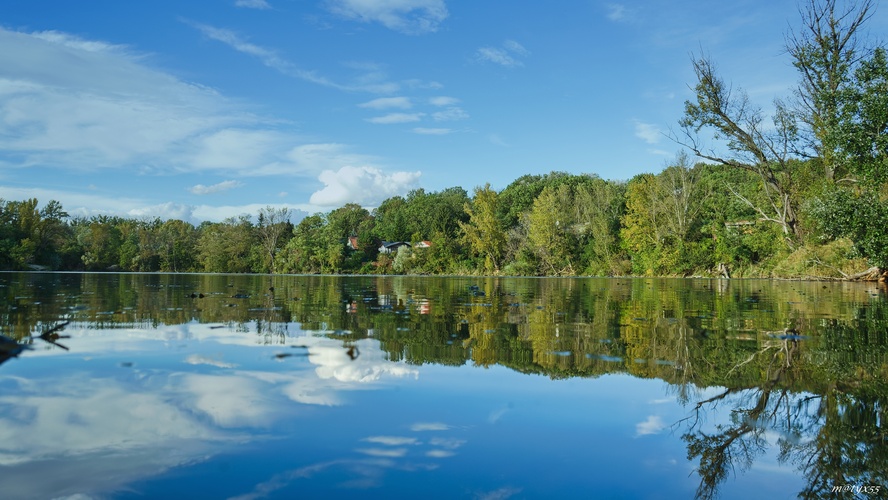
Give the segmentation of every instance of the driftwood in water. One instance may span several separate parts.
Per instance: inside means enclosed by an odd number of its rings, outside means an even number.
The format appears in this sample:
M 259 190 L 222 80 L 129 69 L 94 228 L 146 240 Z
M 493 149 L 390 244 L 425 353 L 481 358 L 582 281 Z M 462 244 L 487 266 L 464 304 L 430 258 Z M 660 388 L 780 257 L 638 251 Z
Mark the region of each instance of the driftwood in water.
M 882 269 L 876 266 L 874 266 L 862 272 L 847 276 L 846 279 L 852 281 L 874 281 L 885 282 L 888 277 L 888 270 Z

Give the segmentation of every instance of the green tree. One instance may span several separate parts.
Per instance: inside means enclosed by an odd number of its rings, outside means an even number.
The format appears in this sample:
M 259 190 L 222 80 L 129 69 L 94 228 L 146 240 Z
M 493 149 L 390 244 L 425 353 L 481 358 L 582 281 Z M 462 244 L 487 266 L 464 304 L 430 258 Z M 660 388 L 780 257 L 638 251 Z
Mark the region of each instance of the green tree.
M 484 272 L 491 274 L 497 273 L 500 269 L 501 259 L 506 238 L 497 216 L 498 205 L 497 192 L 491 189 L 489 183 L 483 188 L 477 187 L 474 191 L 474 197 L 471 203 L 466 203 L 464 209 L 469 218 L 468 222 L 458 222 L 472 251 L 484 259 Z
M 376 238 L 386 241 L 406 241 L 410 239 L 412 233 L 409 224 L 408 204 L 403 197 L 397 196 L 384 200 L 382 204 L 373 211 L 373 216 L 375 220 L 374 230 Z
M 863 50 L 859 36 L 860 31 L 875 9 L 872 0 L 844 3 L 840 10 L 838 0 L 805 0 L 800 9 L 801 25 L 800 30 L 791 30 L 787 36 L 786 48 L 802 80 L 796 90 L 796 114 L 803 125 L 801 148 L 819 159 L 827 180 L 834 180 L 837 168 L 843 166 L 836 154 L 845 141 L 835 133 L 840 121 L 840 112 L 848 96 L 843 96 L 844 90 L 851 80 L 852 74 Z
M 576 215 L 577 232 L 581 240 L 580 244 L 583 248 L 585 273 L 595 275 L 623 274 L 629 270 L 622 266 L 623 257 L 619 240 L 620 220 L 625 210 L 625 184 L 595 178 L 592 182 L 578 186 L 574 198 L 574 204 Z
M 296 225 L 293 231 L 293 236 L 288 242 L 284 250 L 283 273 L 319 273 L 323 271 L 328 261 L 326 222 L 321 214 L 315 214 L 305 218 Z
M 124 220 L 117 217 L 97 216 L 76 225 L 76 235 L 78 242 L 83 249 L 82 262 L 88 270 L 106 270 L 119 268 L 120 258 L 120 249 L 122 241 L 120 227 Z
M 659 223 L 660 213 L 660 207 L 657 196 L 656 177 L 652 174 L 641 174 L 631 179 L 627 186 L 626 199 L 626 211 L 622 220 L 621 238 L 631 258 L 633 270 L 636 274 L 649 275 L 654 275 L 661 271 L 661 249 L 663 245 L 662 236 L 662 228 Z
M 858 179 L 864 183 L 866 188 L 878 191 L 888 180 L 888 60 L 885 49 L 877 48 L 871 58 L 863 62 L 855 72 L 855 80 L 843 91 L 841 122 L 835 128 L 835 137 L 832 141 L 840 144 L 838 152 L 849 166 L 851 173 Z
M 675 141 L 691 150 L 698 157 L 723 165 L 748 171 L 759 177 L 763 199 L 759 204 L 734 190 L 735 195 L 756 211 L 760 219 L 778 224 L 789 239 L 797 239 L 800 235 L 797 200 L 794 195 L 796 173 L 793 161 L 797 146 L 798 131 L 794 115 L 780 101 L 776 101 L 773 123 L 770 127 L 762 110 L 750 102 L 745 92 L 734 89 L 719 76 L 714 63 L 705 55 L 692 60 L 697 82 L 695 86 L 695 100 L 686 101 L 684 117 L 680 121 L 682 136 L 672 136 Z M 701 132 L 704 128 L 723 143 L 724 154 L 706 147 Z
M 205 223 L 200 225 L 197 246 L 197 254 L 199 263 L 205 272 L 226 273 L 243 273 L 252 271 L 252 249 L 254 241 L 253 226 L 248 216 L 244 215 L 236 218 L 229 218 L 220 223 Z
M 197 262 L 197 232 L 192 224 L 176 219 L 170 219 L 162 223 L 157 229 L 156 233 L 160 251 L 160 270 L 168 272 L 182 272 L 195 270 Z
M 861 64 L 855 72 L 855 80 L 843 92 L 841 121 L 834 130 L 837 137 L 834 142 L 841 145 L 836 153 L 849 165 L 850 173 L 860 182 L 859 186 L 851 188 L 838 186 L 823 193 L 811 203 L 812 216 L 826 239 L 848 236 L 854 243 L 856 248 L 876 269 L 867 270 L 863 273 L 884 274 L 888 268 L 888 233 L 884 229 L 888 223 L 888 194 L 884 191 L 888 178 L 888 65 L 885 50 L 880 48 L 875 50 L 871 58 Z
M 528 229 L 527 240 L 528 244 L 539 259 L 544 273 L 554 275 L 569 275 L 574 273 L 571 256 L 571 252 L 575 242 L 570 231 L 573 225 L 573 221 L 571 217 L 572 196 L 570 186 L 563 184 L 556 188 L 546 187 L 535 200 L 533 205 L 527 216 Z

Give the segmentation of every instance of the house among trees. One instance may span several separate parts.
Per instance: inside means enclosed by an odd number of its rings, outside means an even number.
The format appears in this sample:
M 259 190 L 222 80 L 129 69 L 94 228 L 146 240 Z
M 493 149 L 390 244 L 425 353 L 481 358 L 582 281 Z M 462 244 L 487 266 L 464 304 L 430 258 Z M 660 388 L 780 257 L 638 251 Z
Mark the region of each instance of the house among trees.
M 404 246 L 411 247 L 410 243 L 402 241 L 388 242 L 390 241 L 382 241 L 380 246 L 378 250 L 380 254 L 396 253 L 400 248 Z

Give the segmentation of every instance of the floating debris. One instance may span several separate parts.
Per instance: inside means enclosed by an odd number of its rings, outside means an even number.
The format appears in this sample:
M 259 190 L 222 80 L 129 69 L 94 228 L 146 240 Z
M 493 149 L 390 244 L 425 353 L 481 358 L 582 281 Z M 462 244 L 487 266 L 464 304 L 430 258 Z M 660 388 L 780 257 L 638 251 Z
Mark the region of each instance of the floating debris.
M 346 353 L 350 358 L 351 360 L 355 360 L 360 354 L 360 353 L 357 347 L 357 346 L 352 345 L 354 346 L 350 346 L 347 350 Z
M 70 335 L 60 335 L 57 333 L 70 323 L 70 321 L 66 321 L 62 323 L 53 327 L 45 331 L 37 337 L 48 343 L 52 344 L 65 350 L 69 350 L 69 348 L 63 345 L 58 343 L 57 340 L 70 338 Z

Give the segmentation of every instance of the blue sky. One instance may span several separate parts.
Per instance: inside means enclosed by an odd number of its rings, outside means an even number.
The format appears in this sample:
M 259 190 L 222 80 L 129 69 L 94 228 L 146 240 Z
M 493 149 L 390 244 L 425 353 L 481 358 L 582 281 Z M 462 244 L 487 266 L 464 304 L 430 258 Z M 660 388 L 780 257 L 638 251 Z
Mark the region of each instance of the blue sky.
M 732 2 L 566 0 L 553 2 L 522 0 L 305 0 L 131 1 L 5 0 L 0 7 L 0 199 L 58 199 L 72 215 L 108 214 L 217 221 L 268 206 L 293 208 L 295 215 L 327 211 L 352 201 L 371 208 L 384 199 L 420 187 L 432 192 L 457 185 L 469 191 L 486 183 L 499 190 L 521 175 L 561 171 L 596 174 L 607 179 L 627 179 L 638 173 L 659 171 L 680 149 L 663 135 L 677 124 L 693 78 L 689 55 L 702 49 L 715 59 L 722 74 L 764 107 L 793 86 L 797 77 L 783 49 L 784 32 L 799 19 L 796 3 L 740 0 Z M 888 27 L 886 11 L 879 11 L 868 27 L 878 35 Z

